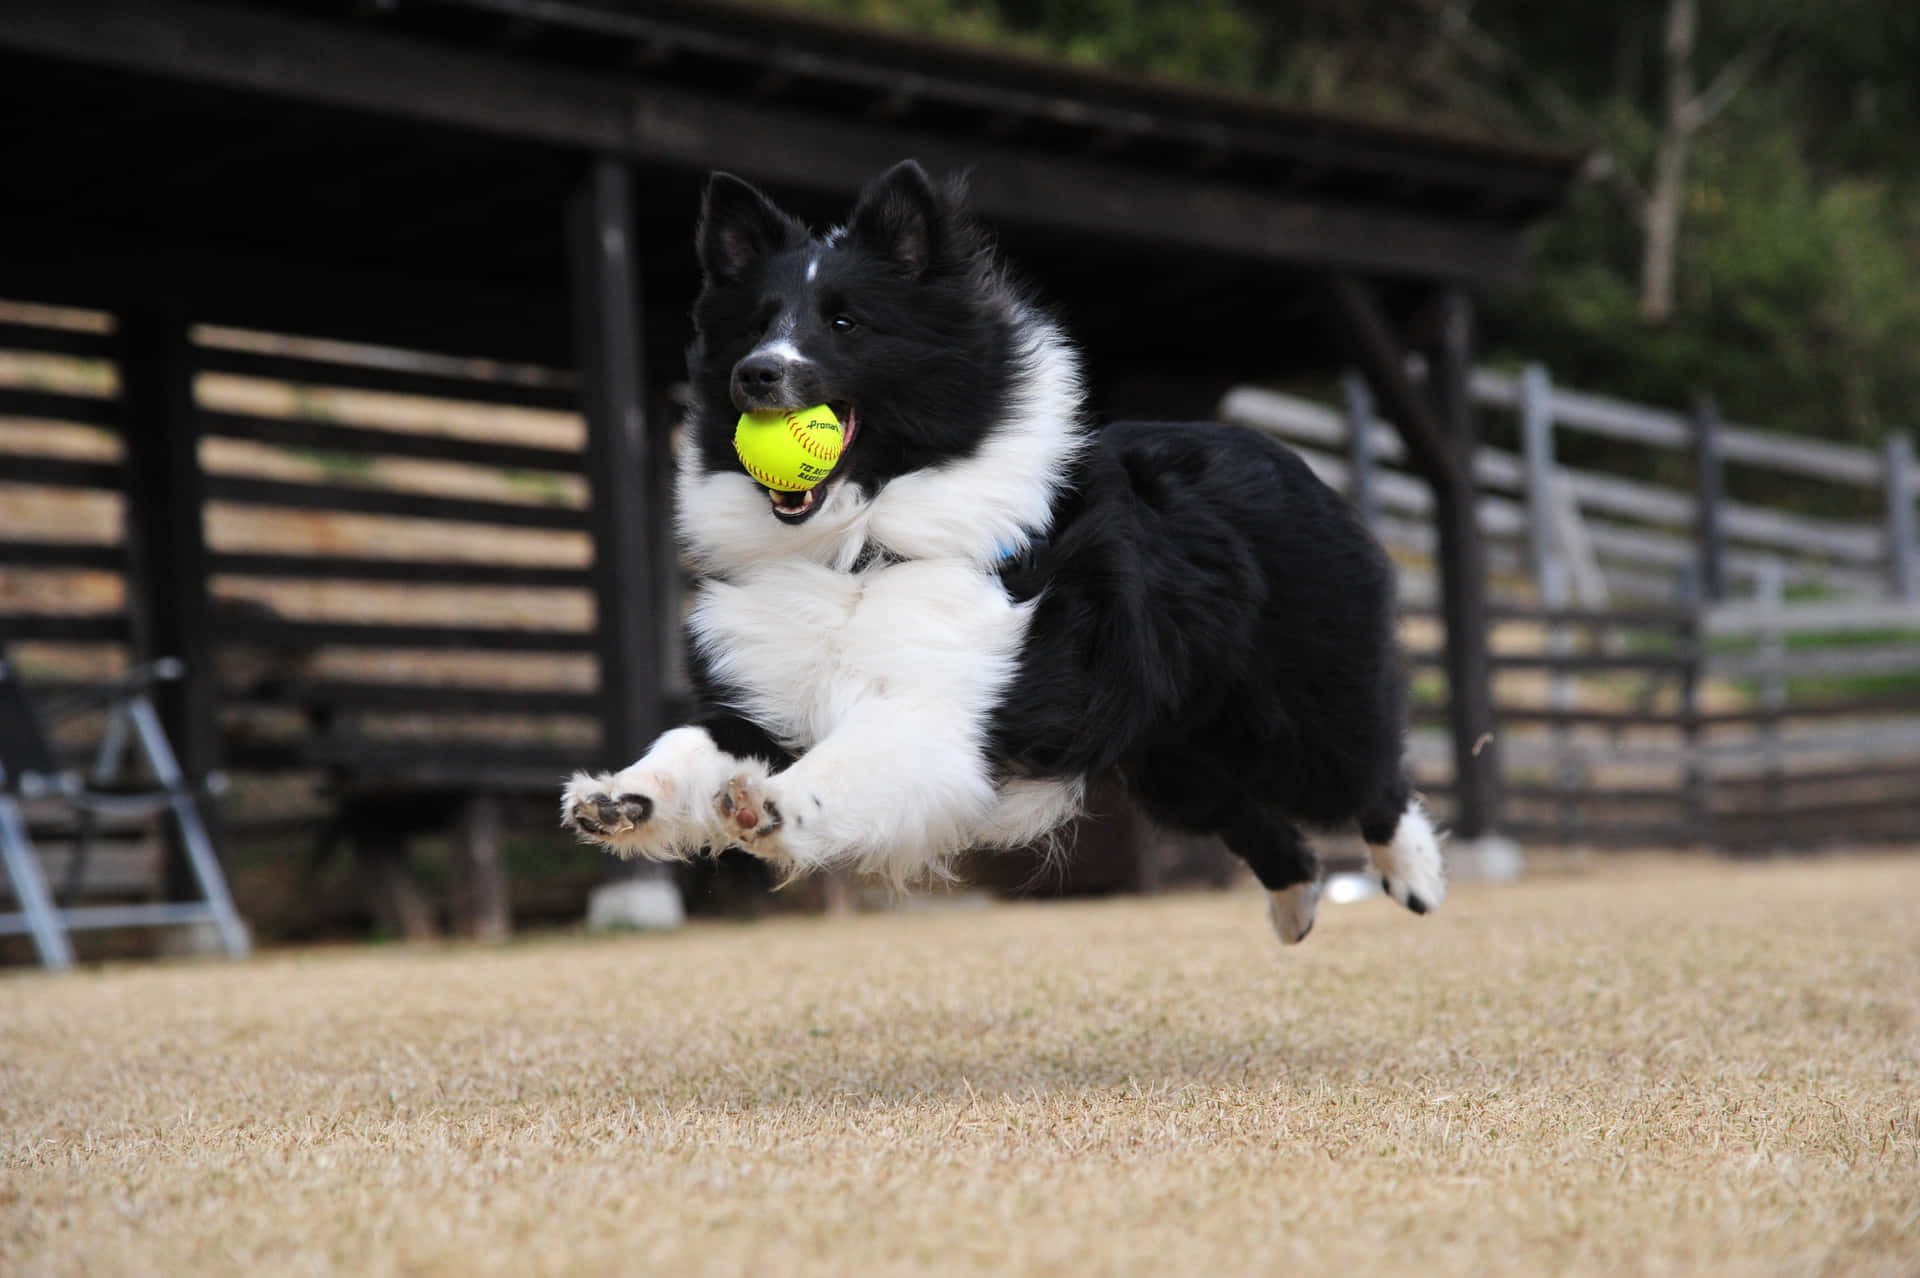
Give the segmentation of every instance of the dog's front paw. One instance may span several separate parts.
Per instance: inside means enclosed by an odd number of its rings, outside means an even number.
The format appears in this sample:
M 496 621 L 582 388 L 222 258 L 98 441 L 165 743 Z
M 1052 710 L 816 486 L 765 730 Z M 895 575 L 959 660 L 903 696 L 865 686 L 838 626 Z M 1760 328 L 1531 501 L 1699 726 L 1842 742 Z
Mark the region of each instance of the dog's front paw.
M 657 804 L 653 796 L 621 784 L 621 777 L 604 772 L 595 777 L 582 773 L 575 775 L 562 793 L 561 824 L 586 841 L 599 843 L 626 857 L 651 851 L 649 837 Z
M 785 860 L 785 852 L 779 836 L 786 823 L 779 801 L 772 792 L 772 780 L 763 769 L 747 768 L 735 773 L 720 790 L 714 801 L 715 811 L 722 828 L 736 845 L 749 852 L 770 860 Z

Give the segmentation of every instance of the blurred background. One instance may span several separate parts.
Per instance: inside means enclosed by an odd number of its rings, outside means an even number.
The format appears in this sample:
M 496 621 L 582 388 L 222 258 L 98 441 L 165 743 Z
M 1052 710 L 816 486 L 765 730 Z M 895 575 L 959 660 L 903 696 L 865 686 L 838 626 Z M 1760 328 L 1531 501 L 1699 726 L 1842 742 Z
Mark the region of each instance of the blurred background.
M 557 783 L 570 769 L 624 765 L 687 703 L 677 625 L 684 585 L 666 530 L 700 187 L 711 168 L 734 170 L 825 225 L 867 178 L 900 157 L 971 174 L 977 208 L 1086 349 L 1099 416 L 1224 417 L 1283 437 L 1359 504 L 1400 564 L 1419 785 L 1457 831 L 1456 870 L 1515 874 L 1529 857 L 1631 846 L 1752 854 L 1908 838 L 1920 809 L 1920 586 L 1911 428 L 1920 385 L 1920 11 L 1910 4 L 1676 0 L 1582 8 L 1457 0 L 659 3 L 602 0 L 12 0 L 0 22 L 0 618 L 7 958 L 48 959 L 51 925 L 87 956 L 260 941 L 509 934 L 516 926 L 661 925 L 692 914 L 898 907 L 872 885 L 827 878 L 780 891 L 745 857 L 665 871 L 616 865 L 555 829 Z M 1151 830 L 1104 786 L 1064 869 L 1031 854 L 979 859 L 946 895 L 1144 891 L 1232 880 L 1223 850 Z M 1331 839 L 1335 868 L 1358 864 L 1359 847 Z

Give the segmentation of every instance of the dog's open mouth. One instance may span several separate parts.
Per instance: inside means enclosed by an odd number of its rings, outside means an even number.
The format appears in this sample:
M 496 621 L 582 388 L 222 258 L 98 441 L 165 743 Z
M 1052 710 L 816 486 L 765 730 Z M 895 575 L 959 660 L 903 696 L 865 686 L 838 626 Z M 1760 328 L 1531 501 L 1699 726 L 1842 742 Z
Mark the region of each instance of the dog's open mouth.
M 828 488 L 835 483 L 842 471 L 847 453 L 853 445 L 858 428 L 855 410 L 852 404 L 829 402 L 829 406 L 842 424 L 842 445 L 840 457 L 831 473 L 813 488 L 797 492 L 766 488 L 773 511 L 784 523 L 799 523 L 806 519 L 822 501 Z

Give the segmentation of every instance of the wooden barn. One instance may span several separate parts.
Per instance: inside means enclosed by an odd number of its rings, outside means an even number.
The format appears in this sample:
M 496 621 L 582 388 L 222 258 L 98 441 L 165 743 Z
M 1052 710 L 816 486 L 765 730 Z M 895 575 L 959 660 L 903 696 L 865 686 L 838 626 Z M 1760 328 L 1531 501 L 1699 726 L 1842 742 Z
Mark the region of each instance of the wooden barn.
M 1467 388 L 1475 296 L 1523 276 L 1528 226 L 1561 201 L 1579 158 L 1559 151 L 1398 128 L 727 4 L 544 0 L 11 0 L 0 13 L 0 511 L 0 630 L 19 668 L 48 688 L 100 680 L 139 656 L 178 656 L 188 672 L 160 704 L 188 775 L 325 771 L 336 788 L 410 812 L 462 813 L 483 843 L 496 794 L 546 794 L 566 769 L 628 762 L 672 712 L 674 558 L 666 531 L 673 406 L 696 274 L 690 239 L 704 176 L 719 167 L 759 181 L 797 212 L 835 219 L 864 179 L 902 157 L 970 174 L 975 204 L 1087 350 L 1099 412 L 1207 416 L 1230 384 L 1357 364 L 1434 492 L 1444 590 L 1456 830 L 1474 835 L 1499 820 L 1496 752 L 1474 748 L 1490 729 L 1481 546 L 1465 464 L 1475 435 Z M 10 375 L 28 356 L 60 356 L 62 375 Z

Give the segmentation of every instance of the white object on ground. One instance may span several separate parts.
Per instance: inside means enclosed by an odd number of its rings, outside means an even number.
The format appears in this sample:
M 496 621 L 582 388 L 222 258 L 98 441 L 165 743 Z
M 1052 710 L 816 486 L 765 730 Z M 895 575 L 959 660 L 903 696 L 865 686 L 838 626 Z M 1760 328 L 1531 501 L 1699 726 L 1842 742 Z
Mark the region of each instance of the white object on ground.
M 669 878 L 630 878 L 597 887 L 590 896 L 586 925 L 589 931 L 624 930 L 660 930 L 676 928 L 685 922 L 685 910 L 677 885 Z

